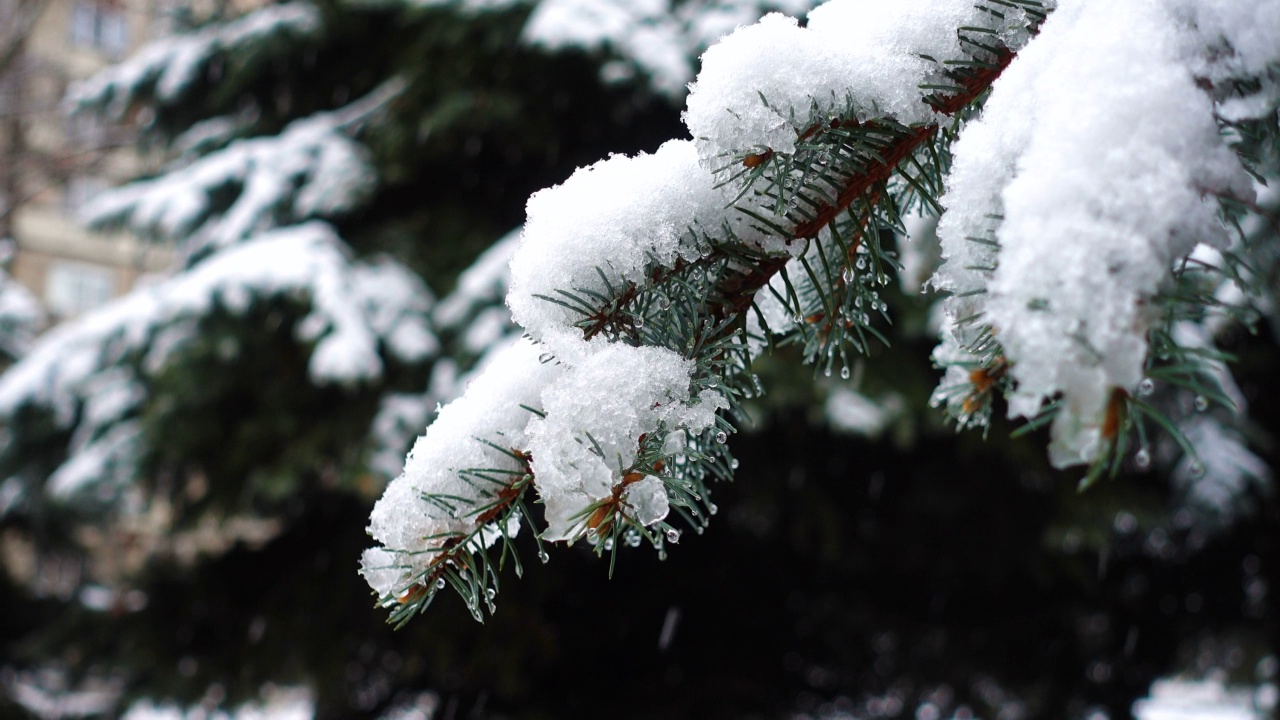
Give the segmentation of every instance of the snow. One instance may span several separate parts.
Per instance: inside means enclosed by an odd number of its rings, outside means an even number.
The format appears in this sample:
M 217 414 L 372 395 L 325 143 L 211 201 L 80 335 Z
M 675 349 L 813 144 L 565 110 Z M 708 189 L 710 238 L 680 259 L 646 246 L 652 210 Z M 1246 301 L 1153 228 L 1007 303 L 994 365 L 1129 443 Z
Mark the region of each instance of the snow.
M 81 209 L 80 220 L 94 227 L 122 225 L 143 238 L 180 243 L 189 259 L 240 242 L 267 230 L 312 219 L 334 217 L 355 209 L 367 199 L 377 181 L 365 149 L 348 136 L 354 127 L 383 106 L 402 86 L 391 82 L 362 99 L 343 108 L 296 120 L 275 136 L 238 140 L 183 167 L 175 168 L 151 180 L 140 181 L 99 193 Z M 227 196 L 229 189 L 233 197 L 225 207 L 213 205 L 214 198 Z
M 39 303 L 33 295 L 0 268 L 0 362 L 5 358 L 19 358 L 28 352 L 37 331 L 44 323 L 44 315 Z M 0 263 L 5 259 L 0 253 Z
M 1053 12 L 1036 39 L 998 80 L 980 120 L 967 126 L 954 148 L 955 160 L 943 204 L 949 210 L 938 227 L 947 261 L 934 284 L 957 293 L 986 288 L 987 293 L 951 303 L 953 321 L 980 311 L 997 331 L 1018 386 L 1010 402 L 1010 416 L 1034 416 L 1045 398 L 1062 393 L 1064 410 L 1055 419 L 1051 455 L 1058 466 L 1092 461 L 1100 449 L 1100 422 L 1112 387 L 1132 391 L 1142 377 L 1149 331 L 1158 318 L 1146 304 L 1168 280 L 1172 263 L 1202 242 L 1221 244 L 1226 240 L 1211 193 L 1252 197 L 1246 175 L 1219 135 L 1210 98 L 1197 87 L 1182 58 L 1183 31 L 1163 5 L 1152 0 L 1122 4 L 1077 3 Z M 994 238 L 999 250 L 970 238 Z
M 229 710 L 211 710 L 203 705 L 185 709 L 175 704 L 144 699 L 133 702 L 124 713 L 121 720 L 308 720 L 315 715 L 315 701 L 311 690 L 300 687 L 279 687 L 268 685 L 261 689 L 261 702 L 248 702 Z
M 528 341 L 519 341 L 491 358 L 485 371 L 472 381 L 462 396 L 440 410 L 438 418 L 416 442 L 405 463 L 404 471 L 391 483 L 371 513 L 369 534 L 386 548 L 369 549 L 362 558 L 362 573 L 381 597 L 399 594 L 425 572 L 443 539 L 450 534 L 467 534 L 474 528 L 476 509 L 488 502 L 481 493 L 498 489 L 493 482 L 462 475 L 458 471 L 477 469 L 488 470 L 487 476 L 509 482 L 514 479 L 507 473 L 519 471 L 519 462 L 501 449 L 524 449 L 525 429 L 532 414 L 528 408 L 539 409 L 541 389 L 563 370 L 558 364 L 540 362 L 543 350 Z M 426 494 L 451 498 L 435 504 L 423 498 Z
M 524 42 L 553 49 L 578 48 L 593 52 L 607 50 L 620 57 L 602 70 L 606 78 L 631 79 L 638 70 L 656 92 L 675 99 L 683 98 L 688 82 L 694 78 L 694 60 L 699 52 L 736 28 L 753 22 L 766 12 L 774 9 L 797 15 L 812 6 L 812 0 L 698 0 L 676 3 L 666 0 L 541 0 L 536 6 L 523 31 Z
M 321 12 L 310 2 L 296 1 L 265 6 L 227 23 L 215 23 L 193 33 L 159 39 L 150 43 L 128 60 L 112 66 L 88 80 L 74 85 L 68 93 L 67 102 L 73 111 L 82 111 L 92 107 L 105 109 L 112 116 L 121 117 L 140 95 L 151 93 L 163 104 L 178 102 L 192 87 L 202 72 L 206 72 L 215 59 L 228 56 L 249 57 L 253 48 L 261 46 L 266 39 L 281 35 L 309 37 L 321 31 Z
M 629 157 L 617 155 L 577 171 L 563 184 L 535 193 L 530 199 L 522 244 L 511 261 L 512 287 L 508 300 L 515 321 L 540 340 L 551 342 L 553 352 L 566 352 L 548 337 L 552 330 L 572 327 L 579 314 L 544 297 L 566 300 L 558 291 L 609 293 L 608 285 L 621 289 L 629 283 L 644 286 L 652 266 L 672 267 L 676 262 L 699 260 L 709 238 L 724 239 L 729 227 L 740 241 L 775 251 L 786 250 L 780 241 L 772 241 L 750 226 L 745 215 L 725 211 L 732 198 L 725 188 L 716 188 L 712 175 L 700 167 L 694 144 L 676 139 L 663 144 L 656 153 Z
M 570 540 L 585 530 L 580 515 L 592 504 L 609 499 L 635 463 L 641 436 L 688 430 L 696 434 L 712 425 L 716 409 L 727 405 L 719 394 L 694 398 L 690 392 L 694 363 L 667 349 L 596 342 L 586 360 L 553 381 L 542 393 L 542 407 L 546 416 L 531 420 L 526 433 L 539 495 L 547 509 L 546 540 Z M 657 496 L 652 483 L 631 493 L 634 505 L 655 522 L 666 515 L 666 498 Z
M 254 300 L 282 296 L 308 301 L 311 309 L 298 326 L 297 342 L 314 344 L 308 366 L 310 378 L 318 385 L 367 383 L 382 377 L 384 352 L 404 363 L 421 362 L 439 347 L 428 321 L 432 295 L 415 275 L 389 258 L 352 261 L 347 248 L 327 224 L 318 221 L 270 232 L 216 254 L 185 272 L 141 289 L 56 328 L 40 338 L 29 354 L 0 377 L 0 414 L 12 418 L 23 404 L 48 407 L 61 428 L 76 426 L 69 459 L 50 479 L 50 492 L 66 494 L 108 471 L 117 458 L 126 458 L 133 436 L 122 422 L 144 398 L 133 373 L 159 373 L 169 354 L 193 339 L 192 320 L 220 308 L 242 314 Z M 138 370 L 128 370 L 121 362 L 136 354 L 146 358 Z
M 1261 720 L 1274 703 L 1261 703 L 1268 688 L 1274 694 L 1274 685 L 1266 685 L 1253 692 L 1239 688 L 1229 688 L 1216 680 L 1162 679 L 1152 684 L 1148 697 L 1134 703 L 1132 710 L 1135 720 Z
M 703 66 L 689 96 L 685 119 L 703 158 L 717 168 L 724 166 L 724 157 L 769 148 L 778 153 L 793 153 L 797 137 L 814 122 L 823 122 L 852 102 L 861 121 L 871 117 L 891 117 L 903 124 L 935 122 L 935 112 L 923 101 L 928 92 L 918 86 L 931 82 L 950 83 L 942 76 L 940 66 L 922 56 L 943 60 L 965 58 L 956 29 L 963 26 L 988 28 L 997 32 L 1010 48 L 1017 48 L 1026 40 L 1026 19 L 1022 11 L 1004 7 L 1005 21 L 985 12 L 970 0 L 898 0 L 889 4 L 872 0 L 833 0 L 813 9 L 804 28 L 793 18 L 775 13 L 730 35 L 703 54 Z

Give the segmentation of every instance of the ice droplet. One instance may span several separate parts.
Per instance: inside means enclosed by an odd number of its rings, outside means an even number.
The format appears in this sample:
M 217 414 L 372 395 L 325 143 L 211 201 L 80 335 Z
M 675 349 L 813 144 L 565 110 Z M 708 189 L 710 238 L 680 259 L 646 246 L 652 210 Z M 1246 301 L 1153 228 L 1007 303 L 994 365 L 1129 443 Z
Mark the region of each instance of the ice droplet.
M 658 304 L 661 310 L 668 310 L 671 306 L 671 300 L 665 295 L 661 295 L 658 300 Z
M 641 543 L 641 534 L 633 529 L 629 529 L 624 538 L 626 545 L 630 547 L 638 547 Z
M 644 325 L 644 320 L 643 316 L 637 315 L 634 319 L 634 326 L 637 328 L 642 328 Z
M 1146 469 L 1150 466 L 1151 460 L 1150 454 L 1147 448 L 1144 447 L 1139 449 L 1135 454 L 1134 461 L 1137 468 L 1142 469 Z
M 588 528 L 585 535 L 587 541 L 592 544 L 596 544 L 599 540 L 599 534 L 596 528 Z
M 718 506 L 711 502 L 708 507 L 708 512 L 712 515 L 716 515 L 718 512 Z
M 606 551 L 612 551 L 614 547 L 614 541 L 612 537 L 604 539 L 603 548 Z
M 495 598 L 497 593 L 494 588 L 488 588 L 485 593 L 487 599 L 491 601 Z
M 673 528 L 671 528 L 666 531 L 666 537 L 667 541 L 673 544 L 678 544 L 680 537 L 680 532 Z
M 1204 395 L 1198 395 L 1194 401 L 1194 406 L 1197 412 L 1203 412 L 1207 410 L 1209 406 L 1209 401 Z
M 727 441 L 727 433 L 722 430 L 717 432 L 715 438 L 716 442 L 722 444 Z
M 1139 384 L 1137 389 L 1139 396 L 1148 396 L 1153 393 L 1155 388 L 1154 381 L 1150 378 L 1144 378 Z
M 865 256 L 860 256 L 856 262 L 856 266 L 858 270 L 862 270 L 866 269 L 867 265 L 867 260 Z
M 848 380 L 851 376 L 851 372 L 848 366 L 843 366 L 841 370 L 840 375 L 842 379 Z
M 1205 473 L 1205 466 L 1198 460 L 1193 460 L 1188 469 L 1192 478 L 1201 478 Z
M 832 368 L 828 365 L 824 370 L 824 376 L 827 377 L 831 377 L 832 373 Z
M 538 556 L 541 562 L 545 564 L 549 562 L 549 554 L 544 550 L 539 550 Z
M 446 580 L 443 578 L 438 578 L 435 583 L 435 587 L 438 589 L 443 589 L 446 584 Z
M 843 281 L 847 284 L 851 283 L 856 279 L 856 274 L 853 268 L 847 265 L 843 270 L 841 276 Z
M 736 470 L 740 464 L 738 459 L 735 458 L 730 461 L 730 468 Z

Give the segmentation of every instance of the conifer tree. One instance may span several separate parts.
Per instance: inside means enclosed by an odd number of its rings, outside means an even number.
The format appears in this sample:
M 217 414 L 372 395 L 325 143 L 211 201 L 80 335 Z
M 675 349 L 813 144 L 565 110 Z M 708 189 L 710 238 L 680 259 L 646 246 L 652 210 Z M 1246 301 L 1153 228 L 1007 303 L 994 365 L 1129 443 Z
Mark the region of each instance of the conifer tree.
M 725 444 L 743 420 L 742 403 L 764 392 L 751 366 L 765 347 L 793 343 L 821 374 L 850 376 L 854 356 L 884 336 L 874 319 L 889 317 L 882 292 L 898 262 L 888 240 L 917 216 L 935 216 L 944 262 L 931 284 L 949 294 L 941 343 L 932 356 L 946 374 L 933 398 L 962 429 L 990 425 L 993 406 L 1027 422 L 1022 431 L 1051 426 L 1050 458 L 1055 467 L 1087 466 L 1082 489 L 1129 463 L 1150 466 L 1155 432 L 1166 431 L 1183 451 L 1173 460 L 1185 477 L 1266 476 L 1228 419 L 1179 411 L 1244 410 L 1214 336 L 1224 322 L 1251 323 L 1267 309 L 1275 232 L 1273 178 L 1277 162 L 1276 3 L 1072 4 L 994 0 L 975 4 L 829 2 L 811 13 L 804 28 L 778 14 L 738 31 L 707 51 L 683 116 L 693 140 L 672 140 L 653 154 L 603 160 L 532 198 L 507 302 L 529 338 L 504 350 L 418 440 L 401 475 L 374 508 L 364 574 L 398 623 L 425 609 L 445 587 L 457 592 L 477 619 L 494 610 L 501 566 L 522 567 L 513 538 L 526 523 L 543 545 L 584 541 L 613 560 L 621 547 L 650 543 L 662 557 L 688 527 L 701 532 L 716 511 L 709 483 L 730 478 L 737 465 Z

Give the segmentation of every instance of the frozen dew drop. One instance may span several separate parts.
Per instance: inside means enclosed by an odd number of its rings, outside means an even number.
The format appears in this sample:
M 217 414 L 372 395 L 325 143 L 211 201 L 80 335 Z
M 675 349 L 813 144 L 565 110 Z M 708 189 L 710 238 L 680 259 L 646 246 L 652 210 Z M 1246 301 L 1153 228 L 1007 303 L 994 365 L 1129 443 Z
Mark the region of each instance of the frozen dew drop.
M 865 325 L 869 325 L 870 321 L 870 317 L 868 313 L 862 312 L 860 318 L 861 324 Z
M 603 543 L 603 549 L 606 551 L 612 551 L 614 547 L 614 541 L 611 537 L 605 539 Z
M 832 368 L 828 365 L 824 370 L 824 376 L 827 377 L 831 377 L 832 375 Z
M 708 512 L 712 515 L 716 515 L 718 512 L 718 506 L 713 503 L 708 505 Z
M 855 298 L 854 303 L 855 307 L 861 308 L 863 304 L 863 297 L 859 296 Z
M 671 306 L 671 302 L 670 298 L 665 295 L 660 295 L 658 299 L 658 304 L 661 310 L 668 310 Z
M 851 283 L 855 280 L 856 274 L 853 268 L 847 265 L 842 272 L 842 277 L 843 281 L 847 284 Z
M 585 535 L 587 542 L 588 542 L 594 545 L 599 541 L 599 534 L 596 528 L 588 528 Z
M 1137 468 L 1142 469 L 1146 469 L 1150 466 L 1151 460 L 1150 453 L 1146 447 L 1139 449 L 1135 454 L 1134 461 Z
M 1209 401 L 1204 395 L 1198 395 L 1194 401 L 1194 406 L 1197 412 L 1203 412 L 1207 410 L 1209 406 Z
M 730 461 L 730 468 L 736 470 L 740 464 L 738 459 L 735 458 Z
M 867 266 L 867 260 L 865 256 L 859 256 L 855 264 L 858 270 L 865 270 Z
M 1191 477 L 1196 478 L 1201 478 L 1205 473 L 1205 466 L 1198 459 L 1191 462 L 1188 468 Z
M 843 366 L 840 372 L 841 378 L 847 380 L 851 377 L 851 372 L 848 366 Z
M 718 387 L 718 378 L 712 374 L 708 379 L 705 385 L 709 388 L 714 388 Z
M 633 528 L 627 531 L 624 537 L 624 540 L 627 546 L 632 547 L 638 547 L 641 543 L 641 535 Z
M 488 588 L 485 593 L 487 599 L 491 601 L 495 598 L 497 593 L 494 588 Z
M 637 315 L 634 319 L 634 326 L 637 328 L 642 328 L 644 325 L 644 320 L 643 316 Z
M 678 544 L 680 537 L 680 533 L 677 529 L 671 528 L 666 531 L 666 537 L 667 541 L 673 544 Z
M 1154 391 L 1155 386 L 1154 381 L 1150 378 L 1144 378 L 1138 385 L 1137 391 L 1140 396 L 1150 396 Z
M 446 580 L 443 578 L 438 578 L 435 583 L 436 589 L 443 589 L 446 584 Z
M 545 564 L 548 563 L 550 558 L 548 553 L 544 550 L 539 550 L 538 556 L 541 562 Z
M 727 434 L 724 430 L 719 430 L 716 434 L 715 438 L 716 442 L 722 444 L 727 441 Z
M 695 528 L 695 531 L 697 535 L 702 535 L 704 532 L 704 528 L 703 526 L 699 526 Z

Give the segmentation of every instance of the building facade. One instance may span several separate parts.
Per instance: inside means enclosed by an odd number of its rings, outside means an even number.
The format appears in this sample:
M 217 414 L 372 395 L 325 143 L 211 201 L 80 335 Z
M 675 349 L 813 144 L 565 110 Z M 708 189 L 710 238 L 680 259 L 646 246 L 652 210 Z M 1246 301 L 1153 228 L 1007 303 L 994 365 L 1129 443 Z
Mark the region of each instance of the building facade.
M 171 254 L 167 248 L 142 241 L 124 232 L 90 232 L 75 221 L 78 208 L 97 191 L 144 173 L 150 161 L 136 149 L 131 131 L 85 116 L 67 117 L 62 101 L 68 87 L 133 52 L 141 43 L 163 31 L 168 16 L 159 0 L 0 0 L 0 19 L 8 15 L 14 36 L 0 39 L 11 57 L 0 69 L 0 237 L 9 240 L 8 274 L 40 300 L 52 322 L 81 314 L 132 288 L 141 275 L 166 268 Z

